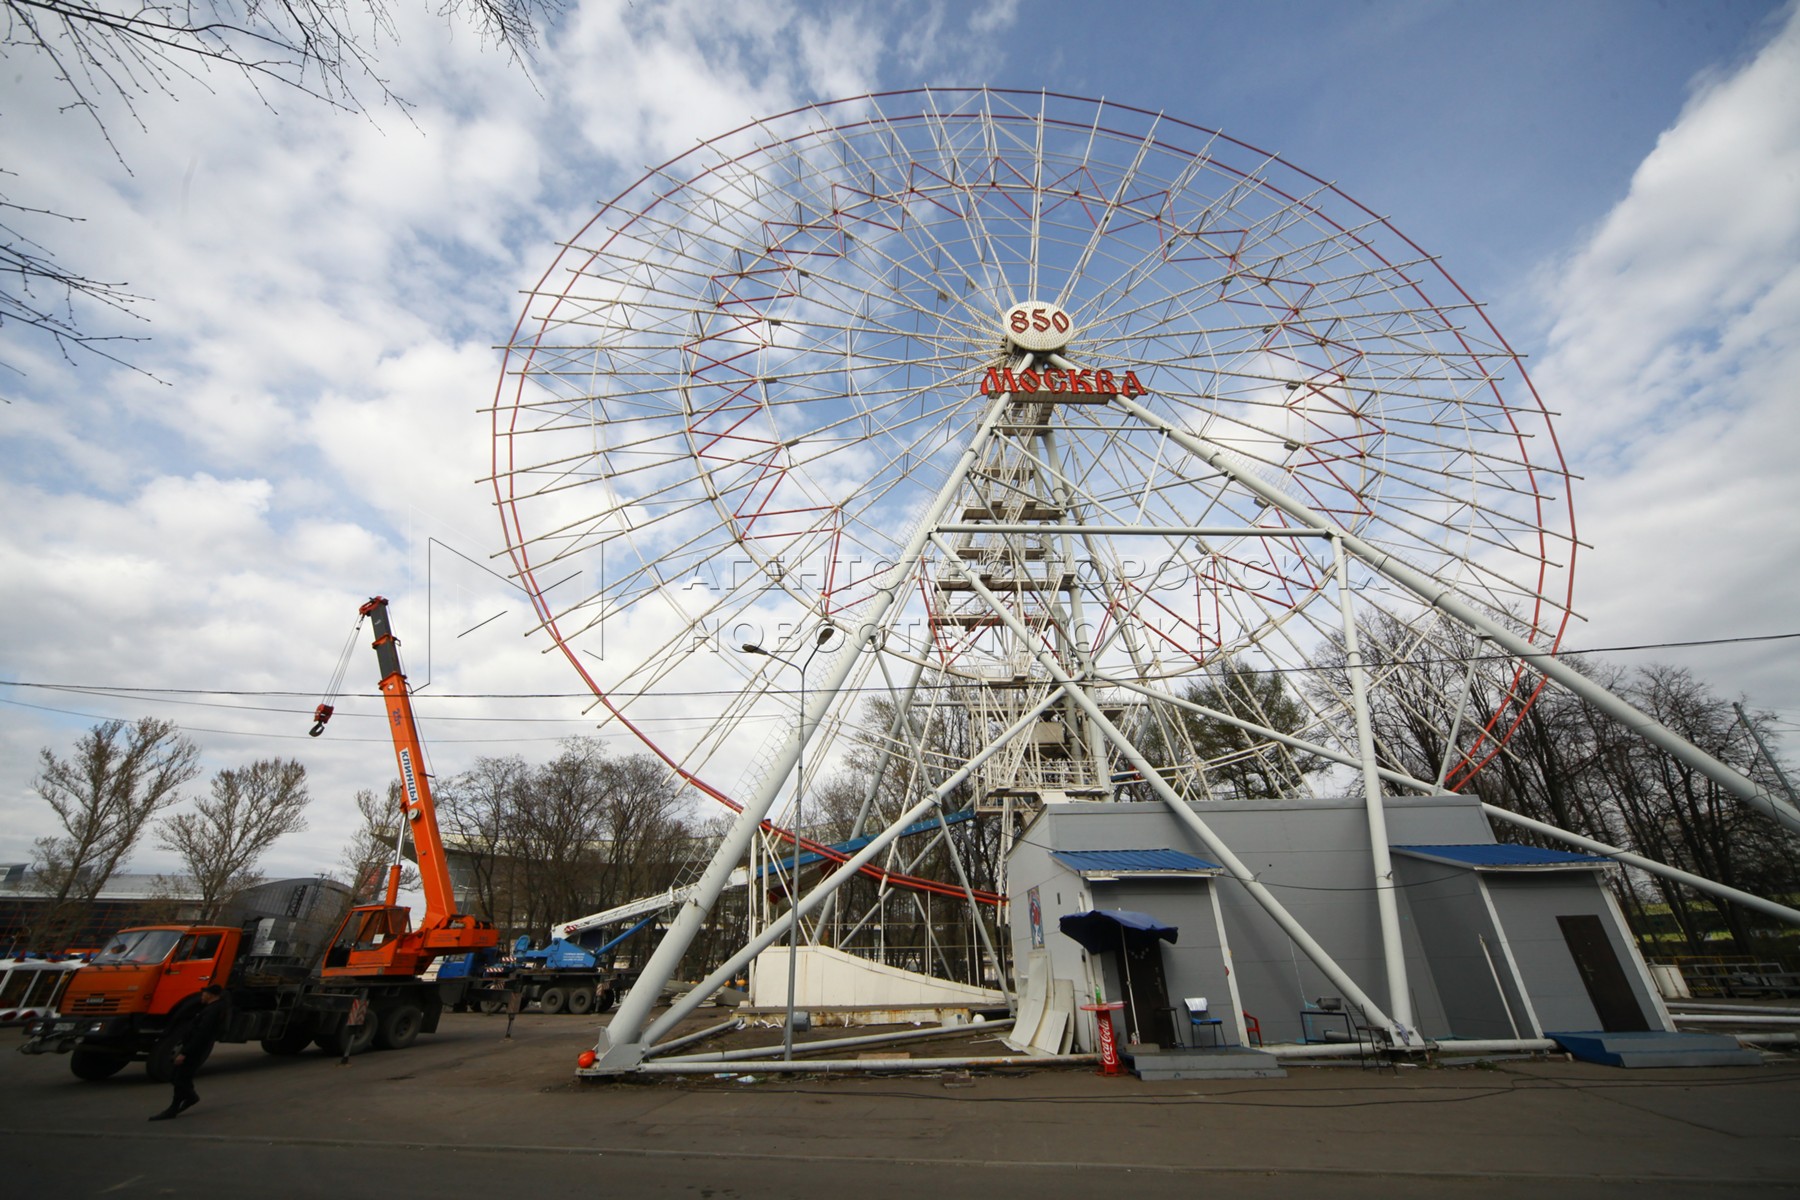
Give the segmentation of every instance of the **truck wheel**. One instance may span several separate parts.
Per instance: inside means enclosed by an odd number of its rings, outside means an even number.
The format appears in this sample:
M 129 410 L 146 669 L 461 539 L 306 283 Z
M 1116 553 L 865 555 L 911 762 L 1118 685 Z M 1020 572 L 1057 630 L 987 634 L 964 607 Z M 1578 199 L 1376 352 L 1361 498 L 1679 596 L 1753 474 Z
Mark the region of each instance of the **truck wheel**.
M 313 1021 L 296 1018 L 291 1020 L 285 1032 L 278 1037 L 262 1039 L 260 1045 L 265 1052 L 272 1055 L 285 1056 L 299 1055 L 315 1041 L 316 1030 Z
M 543 1012 L 547 1014 L 556 1014 L 562 1012 L 567 1004 L 568 994 L 562 987 L 552 986 L 544 989 L 538 996 L 538 1002 Z
M 402 1003 L 381 1013 L 375 1044 L 378 1049 L 389 1050 L 405 1049 L 415 1042 L 423 1026 L 423 1012 L 417 1005 Z
M 131 1055 L 83 1047 L 78 1047 L 71 1052 L 70 1065 L 73 1074 L 80 1079 L 87 1081 L 100 1081 L 111 1077 L 123 1069 L 131 1060 Z
M 616 1003 L 616 994 L 610 987 L 596 994 L 595 1003 L 595 1010 L 604 1013 L 610 1011 Z
M 372 1012 L 362 1026 L 350 1027 L 339 1025 L 319 1033 L 313 1043 L 328 1054 L 342 1056 L 345 1052 L 345 1038 L 349 1039 L 348 1053 L 353 1056 L 368 1050 L 373 1040 L 376 1029 L 376 1018 Z
M 506 1011 L 507 1005 L 505 999 L 493 998 L 479 1000 L 479 1009 L 481 1013 L 489 1015 L 499 1014 Z
M 567 997 L 567 1011 L 573 1015 L 585 1015 L 591 1011 L 594 1005 L 594 991 L 588 987 L 577 986 L 569 989 Z

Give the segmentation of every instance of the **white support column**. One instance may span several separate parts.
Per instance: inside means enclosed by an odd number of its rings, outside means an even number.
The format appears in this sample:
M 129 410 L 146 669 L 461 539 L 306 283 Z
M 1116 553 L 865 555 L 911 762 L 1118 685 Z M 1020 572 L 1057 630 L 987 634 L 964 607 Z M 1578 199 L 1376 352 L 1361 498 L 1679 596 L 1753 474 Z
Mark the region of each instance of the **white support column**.
M 1476 885 L 1497 938 L 1515 991 L 1522 1001 L 1532 1037 L 1542 1038 L 1544 1033 L 1522 973 L 1487 883 L 1480 872 L 1472 872 Z
M 1341 539 L 1333 538 L 1335 572 L 1344 632 L 1347 670 L 1349 674 L 1363 782 L 1378 917 L 1391 1014 L 1402 1044 L 1408 1044 L 1414 1024 L 1381 786 L 1377 769 L 1373 733 L 1368 711 L 1366 679 L 1360 652 L 1353 604 L 1348 581 L 1348 558 Z
M 641 1039 L 645 1021 L 696 935 L 800 758 L 814 728 L 835 701 L 860 653 L 877 645 L 885 616 L 909 578 L 908 570 L 962 488 L 969 471 L 980 458 L 1011 398 L 1003 393 L 992 399 L 982 422 L 945 481 L 862 618 L 844 651 L 840 654 L 826 683 L 813 694 L 800 716 L 799 725 L 777 755 L 755 796 L 744 805 L 702 876 L 694 895 L 684 904 L 594 1048 L 601 1057 L 596 1066 L 604 1070 L 629 1070 L 641 1063 L 645 1047 Z

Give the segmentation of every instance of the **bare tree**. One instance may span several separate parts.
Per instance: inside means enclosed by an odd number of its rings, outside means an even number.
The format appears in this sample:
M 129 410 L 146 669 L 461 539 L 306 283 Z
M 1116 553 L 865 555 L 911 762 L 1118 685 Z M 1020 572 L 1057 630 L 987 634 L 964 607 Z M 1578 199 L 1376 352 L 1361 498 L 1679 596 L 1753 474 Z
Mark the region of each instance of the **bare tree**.
M 602 823 L 609 877 L 602 881 L 601 898 L 610 905 L 668 889 L 681 869 L 691 838 L 679 801 L 679 791 L 665 763 L 646 752 L 619 758 L 610 758 L 601 763 Z
M 117 719 L 95 726 L 78 740 L 73 755 L 64 761 L 47 748 L 40 751 L 40 769 L 33 788 L 55 810 L 64 834 L 37 840 L 32 873 L 37 889 L 52 898 L 33 940 L 43 947 L 66 935 L 133 850 L 153 816 L 179 799 L 179 789 L 198 773 L 197 749 L 172 722 L 144 717 L 131 726 Z
M 218 68 L 247 78 L 268 103 L 265 87 L 317 100 L 348 111 L 367 112 L 368 100 L 405 107 L 379 71 L 379 50 L 398 35 L 386 0 L 55 0 L 3 0 L 0 48 L 11 61 L 31 57 L 43 63 L 63 95 L 62 110 L 88 117 L 122 164 L 124 160 L 110 134 L 109 119 L 120 112 L 134 124 L 143 124 L 136 102 L 146 94 L 181 95 L 191 87 L 209 90 L 206 77 Z M 12 323 L 48 336 L 66 358 L 76 348 L 119 362 L 108 344 L 142 339 L 93 332 L 84 313 L 98 306 L 133 317 L 139 295 L 60 262 L 55 251 L 19 229 L 20 220 L 72 221 L 69 214 L 25 207 L 0 197 L 0 328 Z M 538 18 L 560 12 L 563 0 L 445 0 L 435 8 L 444 20 L 473 27 L 481 38 L 520 62 L 536 47 Z
M 1157 702 L 1145 707 L 1138 747 L 1184 795 L 1244 799 L 1291 798 L 1302 791 L 1306 777 L 1326 769 L 1328 761 L 1296 751 L 1275 740 L 1171 704 Z M 1226 658 L 1206 675 L 1185 681 L 1179 698 L 1285 735 L 1314 736 L 1314 718 L 1296 697 L 1280 673 L 1259 670 L 1235 658 Z
M 384 895 L 390 866 L 396 861 L 401 805 L 398 780 L 389 783 L 384 800 L 369 789 L 358 789 L 355 798 L 362 824 L 343 850 L 341 865 L 348 877 L 354 904 L 373 902 Z M 401 889 L 416 887 L 419 880 L 417 869 L 402 860 Z
M 310 800 L 306 785 L 306 768 L 296 760 L 263 759 L 241 768 L 221 770 L 212 779 L 210 796 L 196 800 L 194 811 L 169 817 L 158 830 L 159 845 L 179 855 L 189 880 L 199 896 L 201 921 L 212 921 L 228 896 L 261 880 L 255 866 L 269 847 L 280 837 L 306 828 L 305 810 Z
M 1381 611 L 1367 610 L 1358 616 L 1365 659 L 1374 677 L 1368 700 L 1379 754 L 1385 761 L 1416 778 L 1433 779 L 1444 766 L 1483 764 L 1471 779 L 1449 771 L 1449 786 L 1488 802 L 1754 893 L 1779 896 L 1794 891 L 1800 840 L 1737 801 L 1709 778 L 1571 693 L 1556 689 L 1449 621 L 1410 626 Z M 1688 671 L 1655 664 L 1631 670 L 1564 655 L 1566 661 L 1715 758 L 1774 788 L 1774 774 L 1726 702 Z M 1642 933 L 1661 922 L 1654 906 L 1666 906 L 1676 936 L 1696 955 L 1719 951 L 1707 936 L 1721 924 L 1741 953 L 1761 952 L 1766 937 L 1748 911 L 1703 898 L 1661 878 L 1625 871 L 1612 875 L 1612 887 Z M 1323 655 L 1327 669 L 1311 685 L 1320 692 L 1345 689 L 1341 640 Z M 1498 836 L 1558 848 L 1562 844 L 1502 824 Z M 1466 705 L 1457 747 L 1447 744 L 1458 701 Z M 1756 714 L 1751 722 L 1766 731 L 1770 714 Z
M 467 771 L 444 782 L 436 790 L 438 814 L 447 844 L 469 864 L 474 893 L 462 902 L 508 932 L 517 932 L 521 923 L 514 918 L 517 891 L 515 843 L 520 796 L 529 779 L 531 770 L 521 757 L 511 756 L 503 758 L 482 757 Z
M 605 755 L 604 745 L 591 738 L 568 738 L 557 758 L 533 771 L 526 787 L 520 793 L 516 819 L 514 849 L 522 889 L 523 911 L 527 927 L 534 931 L 547 929 L 553 921 L 564 920 L 596 910 L 601 892 L 597 876 L 603 863 L 599 852 L 604 830 L 604 794 L 598 768 Z

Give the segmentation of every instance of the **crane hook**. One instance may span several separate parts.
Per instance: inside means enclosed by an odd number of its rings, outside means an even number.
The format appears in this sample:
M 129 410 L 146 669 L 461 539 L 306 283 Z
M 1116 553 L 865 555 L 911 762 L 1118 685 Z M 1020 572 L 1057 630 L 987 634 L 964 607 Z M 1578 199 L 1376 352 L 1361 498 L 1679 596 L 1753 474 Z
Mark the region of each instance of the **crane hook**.
M 315 708 L 315 723 L 310 730 L 309 737 L 319 737 L 323 732 L 327 723 L 334 712 L 334 706 L 322 703 Z

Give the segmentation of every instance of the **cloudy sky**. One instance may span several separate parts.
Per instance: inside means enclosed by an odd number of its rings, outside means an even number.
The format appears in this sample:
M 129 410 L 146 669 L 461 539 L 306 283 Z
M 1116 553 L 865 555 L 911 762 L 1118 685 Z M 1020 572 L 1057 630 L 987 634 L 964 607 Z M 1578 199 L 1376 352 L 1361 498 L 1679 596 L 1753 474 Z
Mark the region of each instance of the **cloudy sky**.
M 313 775 L 311 830 L 282 842 L 263 865 L 276 875 L 330 868 L 349 833 L 354 790 L 384 787 L 393 763 L 374 704 L 351 699 L 325 739 L 306 738 L 311 711 L 367 595 L 389 596 L 437 772 L 453 773 L 481 754 L 551 755 L 559 738 L 592 729 L 566 665 L 528 637 L 527 606 L 486 568 L 502 541 L 483 477 L 499 355 L 526 289 L 591 213 L 646 168 L 747 120 L 814 100 L 926 84 L 988 84 L 1109 98 L 1222 129 L 1332 181 L 1438 256 L 1529 361 L 1579 483 L 1575 647 L 1635 646 L 1796 633 L 1800 564 L 1793 457 L 1800 411 L 1800 18 L 1791 4 L 1453 3 L 819 3 L 586 0 L 572 5 L 526 70 L 399 0 L 395 35 L 380 42 L 381 72 L 405 109 L 364 86 L 364 116 L 214 70 L 135 97 L 135 113 L 100 95 L 105 130 L 68 104 L 47 60 L 14 50 L 0 110 L 5 199 L 81 219 L 29 225 L 80 271 L 129 284 L 144 319 L 97 325 L 149 339 L 114 346 L 138 371 L 80 355 L 71 363 L 17 325 L 0 328 L 0 681 L 0 862 L 23 862 L 54 820 L 30 787 L 40 746 L 63 752 L 95 720 L 151 714 L 180 722 L 213 770 L 270 755 L 302 757 Z M 1673 662 L 1800 729 L 1800 639 L 1619 653 L 1618 663 Z M 374 658 L 359 644 L 349 678 L 354 691 L 372 691 Z M 133 869 L 170 869 L 168 855 L 146 846 Z

